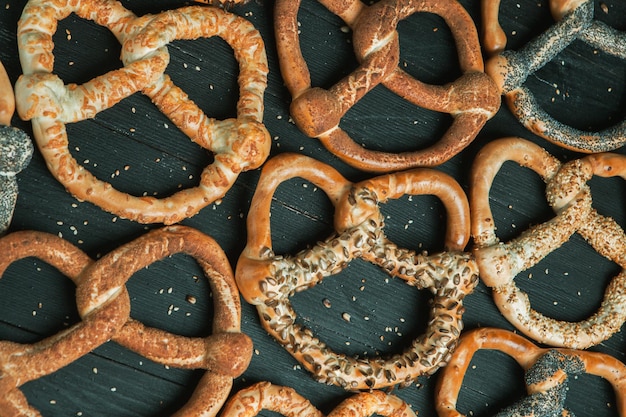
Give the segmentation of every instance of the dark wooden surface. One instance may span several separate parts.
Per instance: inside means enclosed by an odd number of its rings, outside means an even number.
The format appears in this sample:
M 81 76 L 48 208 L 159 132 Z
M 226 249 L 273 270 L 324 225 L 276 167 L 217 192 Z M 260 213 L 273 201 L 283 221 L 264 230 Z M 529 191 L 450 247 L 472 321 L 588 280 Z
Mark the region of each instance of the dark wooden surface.
M 144 96 L 136 94 L 89 121 L 68 125 L 72 153 L 96 175 L 129 193 L 165 195 L 194 183 L 210 157 L 184 137 Z M 351 354 L 387 354 L 400 351 L 426 327 L 428 294 L 413 289 L 362 261 L 355 261 L 343 272 L 292 298 L 300 320 L 336 350 Z M 110 342 L 67 367 L 22 387 L 30 402 L 45 416 L 167 416 L 184 404 L 202 372 L 167 369 Z M 624 117 L 626 102 L 626 64 L 577 41 L 526 81 L 546 110 L 559 119 L 582 129 L 607 127 Z M 77 202 L 49 173 L 37 150 L 29 167 L 19 175 L 20 194 L 11 230 L 37 230 L 58 234 L 96 258 L 154 228 L 117 218 L 88 203 Z M 33 343 L 78 321 L 72 282 L 39 260 L 27 259 L 12 264 L 0 281 L 0 339 Z M 570 242 L 516 279 L 539 311 L 564 320 L 581 320 L 598 307 L 606 284 L 620 269 L 596 253 L 576 235 Z M 183 335 L 208 335 L 213 311 L 208 288 L 193 260 L 178 254 L 136 274 L 129 282 L 133 318 Z M 450 116 L 413 107 L 379 86 L 348 112 L 341 126 L 368 147 L 402 150 L 419 148 L 435 141 L 450 124 Z M 216 38 L 173 42 L 169 47 L 171 59 L 167 72 L 209 115 L 219 118 L 233 117 L 237 97 L 236 64 L 227 44 Z M 265 123 L 272 136 L 272 155 L 287 151 L 304 153 L 334 166 L 354 182 L 371 176 L 347 166 L 327 152 L 317 140 L 305 137 L 290 121 L 288 110 L 290 98 L 279 73 L 272 26 L 272 2 L 253 2 L 232 11 L 249 19 L 264 36 L 270 66 L 269 85 L 265 95 Z M 294 387 L 326 413 L 350 394 L 339 388 L 318 384 L 260 328 L 255 310 L 243 301 L 242 330 L 254 340 L 255 352 L 248 370 L 236 381 L 235 390 L 261 380 Z M 322 192 L 305 187 L 304 181 L 294 180 L 280 186 L 272 211 L 273 246 L 278 253 L 291 253 L 331 234 L 332 207 Z M 119 45 L 106 29 L 72 16 L 60 23 L 55 39 L 55 71 L 67 83 L 81 83 L 119 66 Z M 313 0 L 305 0 L 300 12 L 302 48 L 309 63 L 314 85 L 329 86 L 356 67 L 349 34 L 341 30 L 343 22 Z M 408 72 L 428 83 L 453 81 L 460 73 L 449 29 L 438 16 L 420 13 L 400 22 L 401 60 Z M 508 163 L 497 177 L 490 196 L 500 237 L 505 240 L 552 216 L 543 194 L 543 182 L 529 171 Z M 524 394 L 521 371 L 507 356 L 483 351 L 476 356 L 459 400 L 459 410 L 468 415 L 491 415 Z M 259 176 L 259 170 L 243 174 L 220 204 L 212 204 L 195 217 L 181 222 L 216 238 L 234 266 L 245 243 L 245 217 Z M 412 249 L 441 250 L 445 217 L 439 201 L 427 196 L 401 199 L 384 205 L 388 236 L 399 244 Z M 494 138 L 516 135 L 538 142 L 563 161 L 579 156 L 527 133 L 504 106 L 468 149 L 438 169 L 452 175 L 468 190 L 468 173 L 477 150 Z M 501 17 L 512 48 L 518 48 L 552 23 L 546 0 L 503 1 Z M 617 416 L 610 386 L 597 378 L 586 376 L 573 380 L 566 405 L 578 416 Z M 16 26 L 25 1 L 0 1 L 0 57 L 14 82 L 21 72 L 15 36 Z M 492 326 L 512 329 L 493 304 L 489 290 L 482 283 L 466 301 L 465 327 Z M 597 209 L 626 225 L 625 190 L 621 179 L 593 179 L 591 184 Z M 420 379 L 421 385 L 394 391 L 423 416 L 434 416 L 433 377 Z M 596 2 L 596 17 L 621 30 L 626 30 L 626 2 L 605 0 L 608 14 Z M 124 0 L 122 4 L 139 15 L 187 4 L 181 1 Z M 590 350 L 603 351 L 625 361 L 626 337 L 621 333 Z M 463 4 L 479 23 L 479 1 L 464 0 Z M 15 118 L 13 123 L 30 132 L 30 125 Z M 188 294 L 197 296 L 195 305 L 185 301 Z M 351 314 L 351 323 L 341 319 L 344 312 Z M 331 301 L 331 308 L 322 307 L 325 298 Z

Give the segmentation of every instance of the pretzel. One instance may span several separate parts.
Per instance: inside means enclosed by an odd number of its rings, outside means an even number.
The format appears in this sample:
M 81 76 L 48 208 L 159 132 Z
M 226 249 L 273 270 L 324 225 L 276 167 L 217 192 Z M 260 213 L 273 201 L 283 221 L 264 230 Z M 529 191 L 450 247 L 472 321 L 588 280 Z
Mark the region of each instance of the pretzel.
M 250 339 L 240 332 L 240 300 L 228 259 L 213 239 L 193 229 L 181 226 L 158 229 L 116 249 L 97 261 L 92 260 L 78 248 L 56 236 L 34 231 L 15 232 L 0 239 L 0 250 L 4 255 L 0 261 L 0 273 L 4 272 L 10 264 L 25 257 L 34 256 L 52 265 L 76 284 L 77 307 L 82 321 L 65 330 L 33 344 L 21 344 L 0 340 L 0 405 L 2 410 L 10 410 L 9 416 L 40 415 L 29 404 L 19 388 L 24 383 L 52 373 L 85 355 L 110 339 L 154 361 L 169 366 L 207 369 L 193 395 L 180 413 L 186 412 L 214 416 L 224 403 L 231 389 L 233 378 L 244 372 L 251 358 L 252 345 Z M 215 307 L 213 334 L 205 338 L 188 338 L 146 326 L 130 317 L 130 300 L 125 284 L 132 274 L 156 261 L 180 252 L 194 256 L 210 281 Z
M 622 147 L 626 141 L 626 120 L 598 132 L 583 131 L 572 127 L 556 120 L 540 107 L 531 91 L 523 84 L 528 77 L 551 60 L 575 40 L 579 39 L 604 52 L 626 60 L 626 33 L 620 32 L 593 18 L 594 8 L 594 0 L 550 0 L 551 12 L 558 21 L 552 26 L 517 51 L 503 50 L 506 44 L 506 35 L 498 23 L 499 0 L 482 0 L 485 50 L 489 54 L 496 54 L 486 62 L 485 72 L 493 78 L 502 94 L 504 94 L 512 112 L 527 129 L 539 136 L 562 147 L 581 152 L 594 153 L 610 151 Z
M 220 9 L 194 6 L 138 17 L 114 0 L 47 1 L 43 0 L 29 0 L 18 25 L 18 38 L 23 74 L 16 83 L 17 109 L 23 119 L 32 121 L 35 138 L 52 174 L 78 199 L 89 201 L 118 216 L 143 223 L 160 223 L 171 224 L 193 215 L 210 203 L 224 196 L 241 172 L 259 167 L 269 154 L 270 136 L 262 123 L 263 111 L 263 94 L 267 84 L 268 65 L 262 37 L 247 20 Z M 159 109 L 195 143 L 214 153 L 214 162 L 204 169 L 198 186 L 182 190 L 164 198 L 131 196 L 96 178 L 77 162 L 69 152 L 66 124 L 92 118 L 102 111 L 138 91 L 148 96 Z M 219 36 L 232 47 L 239 65 L 239 99 L 237 105 L 237 118 L 220 121 L 207 117 L 164 72 L 169 60 L 166 44 L 177 39 L 192 39 Z M 58 21 L 72 13 L 108 28 L 122 44 L 123 67 L 95 78 L 81 85 L 64 85 L 62 80 L 52 72 L 54 59 L 52 38 Z
M 400 384 L 409 385 L 421 375 L 431 374 L 445 364 L 462 328 L 463 298 L 472 291 L 478 281 L 476 265 L 470 254 L 461 252 L 469 239 L 468 204 L 462 189 L 450 176 L 427 168 L 382 176 L 354 184 L 347 180 L 331 167 L 308 157 L 291 154 L 280 154 L 265 164 L 251 204 L 247 223 L 248 241 L 238 261 L 235 275 L 241 293 L 248 302 L 256 306 L 263 327 L 306 369 L 320 382 L 337 385 L 349 390 L 372 389 Z M 378 357 L 358 359 L 334 352 L 305 328 L 296 323 L 296 314 L 289 300 L 290 295 L 316 285 L 325 277 L 338 273 L 358 256 L 420 289 L 429 289 L 434 295 L 427 333 L 419 337 L 402 353 L 386 358 Z M 273 193 L 281 183 L 295 177 L 304 178 L 323 190 L 335 207 L 334 221 L 336 233 L 323 242 L 292 256 L 273 254 L 270 225 L 270 210 Z M 433 194 L 443 201 L 448 213 L 448 225 L 444 252 L 429 256 L 398 247 L 387 239 L 382 229 L 385 223 L 377 204 L 406 195 Z
M 551 345 L 582 349 L 602 342 L 619 330 L 626 320 L 626 260 L 623 249 L 626 238 L 622 229 L 613 219 L 600 215 L 592 206 L 592 199 L 587 182 L 593 175 L 626 177 L 626 156 L 607 153 L 592 155 L 563 164 L 537 145 L 519 138 L 505 138 L 488 143 L 479 153 L 472 168 L 470 202 L 472 214 L 472 234 L 476 245 L 475 254 L 482 282 L 493 289 L 494 299 L 503 315 L 518 329 L 539 342 Z M 568 322 L 551 319 L 532 309 L 527 295 L 516 286 L 514 279 L 521 272 L 533 266 L 568 240 L 573 233 L 578 233 L 600 254 L 618 264 L 623 269 L 606 288 L 604 298 L 598 311 L 590 317 L 580 322 Z M 555 217 L 544 223 L 534 226 L 509 242 L 501 243 L 495 233 L 495 226 L 489 202 L 489 191 L 494 178 L 503 163 L 508 160 L 513 161 L 538 173 L 546 183 L 547 200 L 556 213 Z
M 289 417 L 325 417 L 322 413 L 305 398 L 296 392 L 293 388 L 274 385 L 266 381 L 262 381 L 238 392 L 229 399 L 221 413 L 220 417 L 253 417 L 257 415 L 263 410 L 268 410 Z M 374 391 L 357 393 L 346 399 L 334 408 L 327 416 L 332 417 L 366 417 L 372 415 L 379 415 L 387 417 L 415 417 L 416 413 L 411 410 L 410 406 L 398 397 L 376 390 Z
M 33 146 L 29 136 L 22 130 L 11 126 L 11 121 L 15 108 L 15 100 L 12 85 L 3 65 L 0 61 L 0 235 L 4 234 L 11 223 L 18 195 L 17 174 L 27 167 L 31 159 L 33 151 Z
M 343 1 L 319 0 L 325 7 L 343 19 L 353 31 L 353 45 L 360 65 L 356 70 L 327 90 L 311 86 L 310 73 L 300 50 L 297 17 L 300 0 L 277 0 L 275 7 L 275 30 L 281 73 L 293 98 L 290 111 L 295 124 L 308 136 L 318 138 L 328 150 L 350 165 L 367 171 L 384 172 L 422 166 L 434 166 L 444 163 L 469 145 L 482 127 L 500 108 L 500 97 L 492 80 L 483 73 L 483 64 L 477 32 L 472 19 L 462 6 L 454 0 L 384 0 L 368 6 L 358 0 Z M 440 112 L 450 113 L 454 120 L 446 134 L 434 145 L 425 149 L 397 154 L 366 149 L 355 143 L 339 125 L 341 119 L 353 105 L 378 84 L 382 84 L 401 97 L 418 106 Z M 442 86 L 428 85 L 415 79 L 399 68 L 399 43 L 396 24 L 416 12 L 436 13 L 446 21 L 454 36 L 463 75 L 454 82 Z
M 540 348 L 521 336 L 503 329 L 481 328 L 466 332 L 461 336 L 459 345 L 453 355 L 448 366 L 441 371 L 435 391 L 438 417 L 459 417 L 463 415 L 457 410 L 457 399 L 462 386 L 464 377 L 474 355 L 477 351 L 486 349 L 499 351 L 513 358 L 525 371 L 525 380 L 528 396 L 499 412 L 497 416 L 561 416 L 572 415 L 564 408 L 568 387 L 568 379 L 585 373 L 603 378 L 613 386 L 616 398 L 616 407 L 619 416 L 626 416 L 626 365 L 610 355 L 603 353 L 568 349 Z

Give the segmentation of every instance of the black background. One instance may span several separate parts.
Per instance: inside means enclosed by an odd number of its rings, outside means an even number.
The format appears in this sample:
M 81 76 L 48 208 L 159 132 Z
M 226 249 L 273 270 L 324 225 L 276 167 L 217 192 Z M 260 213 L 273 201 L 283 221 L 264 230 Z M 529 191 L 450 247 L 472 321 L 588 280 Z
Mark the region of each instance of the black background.
M 197 184 L 198 175 L 212 158 L 183 135 L 142 94 L 136 94 L 89 120 L 68 126 L 72 154 L 96 176 L 131 194 L 169 195 L 178 188 Z M 353 261 L 345 271 L 292 298 L 300 320 L 333 349 L 350 354 L 397 353 L 426 328 L 428 294 L 411 288 L 363 261 Z M 110 341 L 67 367 L 22 387 L 32 405 L 45 416 L 170 416 L 187 400 L 202 372 L 166 369 Z M 605 129 L 623 118 L 626 99 L 626 63 L 576 41 L 526 81 L 544 109 L 560 120 L 582 129 Z M 37 150 L 28 168 L 18 175 L 20 194 L 11 230 L 38 230 L 60 235 L 96 258 L 160 225 L 143 225 L 114 217 L 91 204 L 78 202 L 51 176 Z M 72 282 L 53 268 L 34 258 L 13 263 L 0 281 L 0 339 L 30 344 L 79 321 Z M 569 242 L 516 280 L 537 310 L 556 318 L 573 321 L 586 318 L 599 306 L 605 286 L 621 268 L 595 253 L 577 234 Z M 131 296 L 133 317 L 149 325 L 191 336 L 208 335 L 212 313 L 208 287 L 193 259 L 178 254 L 137 273 L 127 284 Z M 355 139 L 370 148 L 400 151 L 422 148 L 437 140 L 451 123 L 451 116 L 414 107 L 380 86 L 369 93 L 343 118 L 341 126 Z M 208 115 L 220 119 L 235 116 L 237 66 L 230 49 L 219 37 L 194 41 L 175 41 L 168 46 L 172 58 L 166 72 Z M 353 182 L 373 176 L 345 165 L 314 140 L 303 135 L 290 120 L 288 108 L 291 99 L 279 72 L 273 32 L 273 2 L 254 2 L 231 9 L 254 23 L 265 40 L 270 69 L 264 121 L 273 139 L 271 154 L 298 152 L 331 164 Z M 247 372 L 235 381 L 235 390 L 261 380 L 293 387 L 326 414 L 349 394 L 341 389 L 316 383 L 259 325 L 255 309 L 243 302 L 242 330 L 253 339 L 255 352 Z M 281 185 L 272 206 L 272 237 L 276 253 L 293 253 L 332 233 L 332 206 L 323 193 L 297 179 Z M 61 22 L 55 37 L 55 72 L 67 83 L 81 83 L 120 66 L 120 46 L 108 30 L 73 15 Z M 302 49 L 311 71 L 313 85 L 328 87 L 356 67 L 349 34 L 341 30 L 345 24 L 315 1 L 304 0 L 299 14 Z M 399 24 L 402 66 L 421 81 L 440 84 L 454 80 L 460 73 L 450 30 L 439 16 L 418 12 Z M 498 175 L 490 194 L 500 238 L 505 241 L 552 216 L 540 177 L 509 162 Z M 511 359 L 499 353 L 478 352 L 459 399 L 459 410 L 465 415 L 491 415 L 524 394 L 522 372 Z M 388 237 L 403 247 L 434 252 L 442 250 L 446 216 L 438 199 L 422 196 L 395 200 L 383 206 Z M 224 198 L 183 223 L 216 238 L 234 266 L 245 243 L 245 218 L 259 174 L 257 170 L 243 174 Z M 478 150 L 486 143 L 501 136 L 520 136 L 538 143 L 563 161 L 582 156 L 555 146 L 525 131 L 504 105 L 468 148 L 438 169 L 454 176 L 467 192 L 470 167 Z M 500 20 L 509 38 L 508 48 L 516 49 L 553 23 L 546 0 L 503 1 Z M 572 382 L 566 405 L 577 415 L 617 416 L 611 387 L 601 379 L 585 375 Z M 0 57 L 14 83 L 21 72 L 16 43 L 17 22 L 25 1 L 0 1 Z M 512 329 L 493 304 L 489 289 L 481 283 L 466 300 L 465 327 L 493 326 Z M 591 183 L 596 209 L 626 225 L 623 180 L 594 178 Z M 435 416 L 433 389 L 437 376 L 420 378 L 421 385 L 394 391 L 423 416 Z M 608 13 L 596 2 L 596 18 L 625 31 L 626 2 L 605 0 Z M 181 6 L 189 2 L 126 0 L 123 5 L 138 15 Z M 604 351 L 625 362 L 625 337 L 620 333 L 590 350 Z M 477 23 L 481 20 L 478 0 L 461 2 Z M 30 132 L 30 125 L 14 117 L 14 124 Z M 185 300 L 190 293 L 199 300 L 193 305 Z M 329 309 L 322 307 L 324 298 L 332 302 Z M 341 319 L 344 312 L 351 314 L 351 322 Z

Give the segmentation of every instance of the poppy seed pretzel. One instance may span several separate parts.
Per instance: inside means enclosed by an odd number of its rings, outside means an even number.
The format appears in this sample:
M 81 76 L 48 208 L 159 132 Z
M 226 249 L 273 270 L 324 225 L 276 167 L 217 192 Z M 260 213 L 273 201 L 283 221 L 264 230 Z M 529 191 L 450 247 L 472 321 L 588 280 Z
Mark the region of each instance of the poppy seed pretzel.
M 275 5 L 275 32 L 281 73 L 293 98 L 290 111 L 297 126 L 308 136 L 318 138 L 328 150 L 352 166 L 372 172 L 388 172 L 420 166 L 435 166 L 443 163 L 457 154 L 472 142 L 480 129 L 500 108 L 500 98 L 495 84 L 483 71 L 483 63 L 477 32 L 471 17 L 456 0 L 384 0 L 368 6 L 359 0 L 340 1 L 336 0 L 319 0 L 324 6 L 344 20 L 353 31 L 353 43 L 359 66 L 356 70 L 327 90 L 319 87 L 312 87 L 310 74 L 299 45 L 299 28 L 297 16 L 301 0 L 278 0 Z M 401 97 L 418 106 L 432 110 L 451 114 L 454 120 L 447 132 L 437 143 L 426 149 L 400 153 L 369 150 L 356 143 L 339 125 L 341 119 L 351 107 L 369 91 L 380 83 Z M 463 75 L 454 82 L 442 86 L 428 85 L 412 77 L 398 67 L 400 53 L 397 26 L 398 22 L 417 12 L 436 13 L 445 20 L 453 34 Z
M 626 260 L 623 249 L 626 239 L 623 229 L 612 219 L 599 214 L 592 206 L 592 198 L 587 182 L 593 176 L 626 176 L 626 156 L 607 153 L 592 155 L 563 164 L 537 145 L 520 138 L 505 138 L 488 143 L 479 153 L 472 168 L 470 202 L 472 213 L 472 234 L 476 245 L 474 252 L 482 281 L 493 290 L 494 299 L 502 314 L 519 330 L 541 343 L 556 346 L 582 349 L 602 342 L 619 330 L 626 320 Z M 517 287 L 514 280 L 519 273 L 533 266 L 567 241 L 577 232 L 600 254 L 618 264 L 623 270 L 608 284 L 600 308 L 590 317 L 579 322 L 569 322 L 551 319 L 532 309 L 527 295 Z M 513 161 L 538 173 L 546 183 L 546 195 L 548 202 L 555 212 L 555 217 L 544 223 L 533 226 L 509 242 L 501 243 L 495 233 L 495 224 L 489 203 L 489 192 L 494 179 L 504 161 Z
M 282 415 L 286 417 L 325 417 L 322 413 L 305 398 L 292 388 L 272 384 L 266 381 L 262 381 L 239 391 L 229 399 L 221 413 L 220 417 L 253 417 L 257 415 L 263 410 L 268 410 Z M 356 393 L 341 402 L 326 416 L 331 417 L 367 417 L 373 415 L 378 415 L 386 417 L 415 417 L 416 413 L 412 411 L 409 405 L 398 397 L 376 390 L 376 391 Z
M 572 415 L 565 407 L 569 378 L 573 379 L 585 373 L 603 378 L 612 385 L 616 398 L 616 409 L 620 417 L 626 416 L 626 365 L 615 358 L 604 353 L 560 348 L 540 348 L 518 334 L 506 330 L 493 328 L 480 328 L 465 332 L 461 337 L 458 348 L 453 354 L 449 364 L 439 375 L 435 392 L 438 417 L 459 417 L 463 416 L 457 409 L 457 401 L 466 372 L 475 353 L 480 350 L 496 350 L 508 355 L 520 365 L 526 373 L 524 377 L 528 395 L 512 405 L 500 411 L 497 415 L 502 417 L 525 416 L 567 416 Z
M 16 85 L 18 112 L 23 119 L 32 121 L 35 138 L 51 172 L 75 197 L 91 202 L 116 215 L 142 223 L 160 223 L 171 224 L 194 215 L 208 204 L 224 196 L 241 172 L 259 167 L 268 156 L 271 141 L 263 122 L 263 96 L 267 83 L 268 65 L 263 41 L 259 33 L 247 20 L 216 7 L 193 6 L 137 17 L 115 0 L 100 0 L 60 1 L 30 0 L 24 10 L 18 26 L 18 40 L 23 73 Z M 182 190 L 163 198 L 134 196 L 118 191 L 110 184 L 98 179 L 76 161 L 70 153 L 66 125 L 94 117 L 100 112 L 138 91 L 148 96 L 163 114 L 193 141 L 214 154 L 214 161 L 204 169 L 198 186 Z M 218 36 L 231 46 L 239 65 L 239 99 L 237 105 L 237 118 L 219 121 L 208 117 L 164 72 L 169 61 L 167 44 L 177 39 L 193 39 Z M 121 43 L 123 67 L 95 78 L 81 85 L 66 85 L 53 71 L 53 36 L 58 22 L 72 13 L 108 28 Z
M 73 245 L 55 236 L 36 232 L 20 232 L 9 235 L 0 241 L 0 249 L 8 255 L 0 262 L 0 272 L 16 260 L 29 256 L 35 256 L 49 263 L 74 281 L 80 322 L 57 334 L 32 345 L 26 345 L 10 342 L 0 342 L 0 404 L 13 412 L 8 416 L 39 415 L 28 404 L 19 387 L 27 382 L 54 372 L 93 350 L 110 339 L 143 356 L 161 364 L 182 368 L 207 369 L 191 398 L 180 411 L 181 415 L 202 415 L 215 416 L 227 398 L 232 386 L 233 379 L 244 372 L 251 358 L 253 344 L 247 335 L 240 333 L 241 306 L 231 267 L 226 256 L 214 240 L 194 229 L 180 226 L 154 230 L 114 250 L 97 261 L 93 261 Z M 205 338 L 184 337 L 146 326 L 130 317 L 130 301 L 125 282 L 137 271 L 159 260 L 177 253 L 185 253 L 195 258 L 209 280 L 214 308 L 213 333 Z
M 472 291 L 478 281 L 476 265 L 471 255 L 463 252 L 469 236 L 468 205 L 462 189 L 452 178 L 435 170 L 424 168 L 382 176 L 355 184 L 348 181 L 331 167 L 308 157 L 291 154 L 282 154 L 266 162 L 252 201 L 247 224 L 248 242 L 238 261 L 235 277 L 243 297 L 257 308 L 262 326 L 305 368 L 320 382 L 337 385 L 350 390 L 369 389 L 397 385 L 407 386 L 420 376 L 433 373 L 446 362 L 462 329 L 463 298 Z M 336 274 L 345 268 L 349 262 L 358 257 L 368 260 L 393 276 L 397 276 L 418 289 L 428 289 L 434 294 L 428 330 L 401 353 L 387 358 L 378 357 L 358 359 L 334 352 L 296 321 L 297 317 L 288 297 L 313 286 L 324 278 Z M 272 196 L 281 183 L 295 177 L 304 178 L 323 190 L 335 207 L 335 235 L 295 255 L 276 255 L 272 249 L 270 215 Z M 406 195 L 433 194 L 442 200 L 449 216 L 445 244 L 447 251 L 429 256 L 401 248 L 388 240 L 383 232 L 384 220 L 377 204 Z
M 549 0 L 552 13 L 557 20 L 551 27 L 516 51 L 504 50 L 507 38 L 498 21 L 500 0 L 482 0 L 484 37 L 486 53 L 495 55 L 486 62 L 485 72 L 493 78 L 502 94 L 506 97 L 510 110 L 527 129 L 539 136 L 562 147 L 581 152 L 592 153 L 611 151 L 621 147 L 626 143 L 626 121 L 622 121 L 601 131 L 595 132 L 579 130 L 556 120 L 540 107 L 532 92 L 523 85 L 528 77 L 553 59 L 559 53 L 576 40 L 581 40 L 602 51 L 622 59 L 626 59 L 626 33 L 618 31 L 599 21 L 593 19 L 594 7 L 594 0 Z

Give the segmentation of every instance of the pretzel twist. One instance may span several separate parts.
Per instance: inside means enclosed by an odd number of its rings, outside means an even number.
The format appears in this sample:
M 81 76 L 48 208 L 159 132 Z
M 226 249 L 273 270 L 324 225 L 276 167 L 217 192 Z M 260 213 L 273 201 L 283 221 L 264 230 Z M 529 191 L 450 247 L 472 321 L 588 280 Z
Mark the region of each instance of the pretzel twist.
M 602 342 L 619 330 L 626 320 L 626 256 L 623 249 L 626 238 L 622 229 L 614 220 L 598 213 L 592 206 L 592 198 L 587 182 L 593 175 L 626 177 L 626 156 L 607 153 L 592 155 L 563 164 L 537 145 L 519 138 L 506 138 L 491 142 L 480 151 L 472 168 L 470 202 L 472 213 L 472 233 L 476 246 L 474 251 L 482 282 L 493 289 L 494 299 L 503 315 L 518 329 L 539 342 L 551 345 L 575 348 L 585 348 Z M 516 286 L 514 279 L 521 272 L 533 266 L 568 240 L 573 233 L 578 233 L 600 254 L 618 264 L 623 269 L 607 287 L 600 308 L 591 317 L 579 322 L 569 322 L 551 319 L 532 309 L 527 295 Z M 538 173 L 546 183 L 546 195 L 548 202 L 555 211 L 555 217 L 544 223 L 532 227 L 509 242 L 501 243 L 495 233 L 495 225 L 489 202 L 489 190 L 496 175 L 504 161 L 513 161 Z
M 230 398 L 221 413 L 221 417 L 254 417 L 264 410 L 275 412 L 287 417 L 324 417 L 324 415 L 304 397 L 298 393 L 293 388 L 274 385 L 266 381 L 262 381 L 240 391 Z M 346 399 L 334 408 L 327 416 L 332 417 L 367 417 L 373 415 L 380 415 L 386 417 L 415 417 L 416 413 L 412 411 L 409 405 L 398 397 L 375 390 L 374 391 L 357 393 Z
M 248 243 L 238 261 L 235 275 L 241 293 L 248 302 L 256 306 L 263 326 L 301 365 L 312 373 L 318 381 L 351 389 L 372 389 L 400 384 L 409 385 L 420 375 L 433 373 L 445 363 L 462 329 L 463 300 L 466 294 L 471 293 L 478 281 L 476 265 L 470 254 L 462 252 L 468 240 L 469 232 L 467 200 L 460 186 L 448 175 L 426 168 L 382 176 L 353 185 L 331 167 L 307 157 L 290 154 L 282 154 L 268 161 L 264 167 L 248 215 Z M 398 276 L 410 285 L 431 291 L 434 295 L 427 333 L 418 338 L 403 352 L 385 359 L 381 357 L 358 359 L 334 352 L 296 321 L 297 317 L 288 297 L 313 286 L 324 278 L 340 272 L 354 259 L 359 257 L 377 265 L 392 276 Z M 335 233 L 323 242 L 292 256 L 276 255 L 272 249 L 270 219 L 271 198 L 281 182 L 300 176 L 325 191 L 335 208 Z M 383 217 L 377 205 L 406 194 L 434 194 L 442 200 L 448 212 L 448 227 L 444 252 L 429 256 L 401 248 L 388 240 L 383 231 Z
M 245 371 L 251 358 L 252 344 L 248 337 L 240 332 L 240 301 L 233 274 L 225 254 L 213 239 L 193 229 L 180 226 L 155 230 L 118 248 L 95 262 L 80 250 L 61 238 L 44 233 L 30 231 L 13 233 L 0 240 L 0 249 L 6 256 L 0 260 L 0 275 L 12 263 L 25 257 L 34 256 L 56 268 L 75 283 L 78 310 L 81 318 L 80 322 L 57 334 L 30 345 L 0 340 L 0 404 L 13 412 L 8 416 L 39 415 L 27 402 L 19 387 L 25 383 L 52 373 L 85 355 L 109 340 L 113 340 L 154 361 L 171 367 L 207 369 L 192 397 L 179 413 L 192 412 L 197 414 L 216 415 L 229 394 L 233 379 Z M 215 305 L 212 335 L 205 338 L 188 338 L 146 326 L 130 317 L 130 301 L 125 282 L 138 270 L 156 261 L 177 253 L 187 253 L 196 259 L 209 280 Z
M 439 417 L 459 417 L 463 415 L 457 410 L 457 399 L 463 384 L 463 379 L 475 353 L 480 350 L 497 350 L 513 358 L 525 371 L 525 380 L 528 396 L 523 398 L 516 403 L 500 411 L 497 416 L 540 416 L 547 415 L 560 416 L 571 415 L 565 408 L 565 402 L 568 390 L 568 380 L 585 373 L 601 377 L 611 384 L 616 396 L 616 403 L 619 417 L 626 415 L 626 365 L 615 358 L 604 353 L 560 348 L 540 348 L 521 336 L 503 329 L 481 328 L 466 332 L 461 336 L 459 345 L 453 354 L 448 366 L 441 371 L 437 383 L 435 395 Z
M 270 144 L 269 134 L 263 124 L 263 96 L 267 83 L 268 65 L 263 41 L 257 30 L 247 20 L 216 7 L 193 6 L 137 17 L 115 0 L 48 1 L 30 0 L 24 10 L 18 26 L 18 39 L 23 73 L 16 85 L 18 112 L 23 119 L 32 121 L 35 138 L 51 172 L 77 198 L 91 202 L 112 213 L 138 222 L 171 224 L 194 215 L 208 204 L 224 196 L 241 172 L 259 167 L 268 156 Z M 141 92 L 149 97 L 162 113 L 193 141 L 214 154 L 214 161 L 204 169 L 198 186 L 182 190 L 163 198 L 134 196 L 118 191 L 110 184 L 98 179 L 76 161 L 69 151 L 66 124 L 77 122 L 90 118 L 136 92 Z M 231 45 L 239 65 L 239 99 L 237 105 L 237 118 L 219 121 L 208 117 L 164 72 L 169 61 L 167 44 L 176 39 L 193 39 L 218 36 Z M 122 44 L 121 56 L 124 66 L 97 77 L 81 85 L 66 85 L 53 71 L 53 36 L 58 22 L 72 13 L 108 28 Z
M 275 6 L 275 29 L 281 73 L 293 98 L 290 110 L 296 125 L 308 136 L 318 138 L 328 150 L 352 166 L 368 171 L 384 172 L 422 166 L 439 165 L 451 158 L 471 143 L 480 129 L 499 109 L 500 97 L 492 80 L 483 73 L 483 63 L 477 34 L 472 19 L 462 6 L 454 0 L 386 0 L 367 6 L 358 0 L 343 1 L 319 0 L 322 4 L 345 21 L 353 29 L 353 42 L 359 66 L 356 70 L 327 90 L 311 86 L 310 74 L 299 45 L 297 17 L 300 1 L 278 0 Z M 341 119 L 351 107 L 378 84 L 383 84 L 392 91 L 415 105 L 436 111 L 450 113 L 455 120 L 446 134 L 434 145 L 426 149 L 396 154 L 365 149 L 353 141 L 339 125 Z M 417 12 L 436 13 L 444 19 L 453 33 L 463 74 L 458 80 L 443 86 L 428 85 L 415 79 L 399 68 L 399 40 L 396 28 L 398 22 Z
M 549 62 L 559 53 L 576 40 L 581 40 L 602 51 L 622 59 L 626 59 L 626 33 L 620 32 L 593 18 L 594 8 L 594 0 L 550 0 L 551 12 L 557 21 L 543 33 L 532 40 L 517 51 L 504 50 L 507 38 L 498 21 L 500 0 L 482 0 L 484 40 L 486 52 L 495 56 L 488 60 L 484 71 L 493 78 L 502 94 L 504 94 L 512 112 L 527 129 L 539 136 L 562 147 L 581 152 L 593 153 L 610 151 L 622 147 L 626 141 L 626 120 L 597 132 L 583 131 L 572 127 L 556 120 L 540 107 L 531 91 L 523 84 L 529 76 Z

